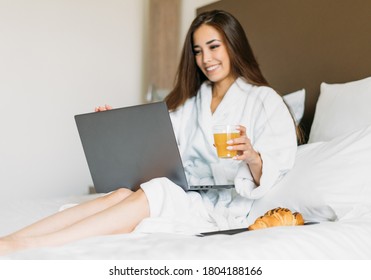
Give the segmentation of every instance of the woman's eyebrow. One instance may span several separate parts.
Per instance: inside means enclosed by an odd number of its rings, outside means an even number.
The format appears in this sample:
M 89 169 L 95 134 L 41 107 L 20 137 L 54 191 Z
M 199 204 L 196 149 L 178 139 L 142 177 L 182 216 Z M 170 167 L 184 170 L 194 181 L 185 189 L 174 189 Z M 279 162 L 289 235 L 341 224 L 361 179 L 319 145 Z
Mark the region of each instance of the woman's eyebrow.
M 215 41 L 221 42 L 221 40 L 217 39 L 213 39 L 208 41 L 207 40 L 206 45 L 212 44 L 210 43 L 217 42 Z M 193 45 L 193 48 L 201 47 L 199 45 Z
M 221 40 L 217 39 L 213 39 L 205 43 L 207 44 L 207 45 L 212 43 L 216 41 L 221 42 Z

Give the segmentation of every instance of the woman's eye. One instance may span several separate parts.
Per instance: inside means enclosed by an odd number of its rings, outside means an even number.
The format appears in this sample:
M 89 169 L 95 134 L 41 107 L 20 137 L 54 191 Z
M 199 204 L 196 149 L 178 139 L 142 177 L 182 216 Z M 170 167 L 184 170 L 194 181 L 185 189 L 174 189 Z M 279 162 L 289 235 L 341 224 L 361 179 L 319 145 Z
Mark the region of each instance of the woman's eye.
M 211 46 L 210 47 L 211 50 L 216 49 L 221 45 L 213 45 Z
M 198 55 L 202 52 L 200 50 L 193 50 L 194 55 Z

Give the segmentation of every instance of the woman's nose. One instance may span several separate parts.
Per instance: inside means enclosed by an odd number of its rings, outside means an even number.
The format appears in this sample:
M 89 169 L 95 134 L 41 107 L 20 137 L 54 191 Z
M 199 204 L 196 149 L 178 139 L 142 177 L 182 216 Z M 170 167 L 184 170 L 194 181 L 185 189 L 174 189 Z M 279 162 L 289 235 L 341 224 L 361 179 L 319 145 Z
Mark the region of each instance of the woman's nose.
M 207 51 L 203 53 L 203 63 L 205 64 L 211 61 L 211 56 L 210 52 L 207 52 Z

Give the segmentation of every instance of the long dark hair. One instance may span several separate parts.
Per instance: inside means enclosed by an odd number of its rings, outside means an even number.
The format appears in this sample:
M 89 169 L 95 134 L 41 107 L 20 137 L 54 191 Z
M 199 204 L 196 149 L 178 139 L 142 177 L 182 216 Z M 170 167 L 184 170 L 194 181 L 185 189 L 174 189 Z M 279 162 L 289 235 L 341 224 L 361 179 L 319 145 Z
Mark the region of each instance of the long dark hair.
M 213 10 L 201 14 L 196 17 L 192 23 L 186 36 L 180 60 L 175 79 L 175 84 L 174 88 L 165 99 L 169 110 L 174 110 L 181 105 L 185 103 L 187 99 L 196 95 L 201 85 L 207 78 L 198 67 L 195 60 L 193 49 L 193 34 L 203 24 L 214 27 L 221 35 L 226 43 L 227 50 L 230 58 L 232 74 L 237 77 L 242 77 L 248 82 L 254 85 L 263 86 L 268 86 L 268 83 L 262 74 L 244 31 L 241 25 L 236 18 L 227 12 L 219 10 Z

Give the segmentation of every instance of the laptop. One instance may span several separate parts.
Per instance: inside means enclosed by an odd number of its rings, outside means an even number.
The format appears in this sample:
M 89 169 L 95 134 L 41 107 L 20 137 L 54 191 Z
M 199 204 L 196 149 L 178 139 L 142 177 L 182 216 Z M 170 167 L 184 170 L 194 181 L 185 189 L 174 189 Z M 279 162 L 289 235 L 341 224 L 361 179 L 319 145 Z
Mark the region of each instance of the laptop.
M 76 115 L 75 120 L 96 193 L 106 193 L 122 187 L 136 190 L 141 184 L 154 178 L 166 177 L 187 191 L 192 190 L 204 190 L 214 188 L 232 188 L 234 185 L 200 185 L 192 186 L 188 184 L 166 103 L 162 102 L 151 103 L 114 109 L 97 113 L 95 112 Z

